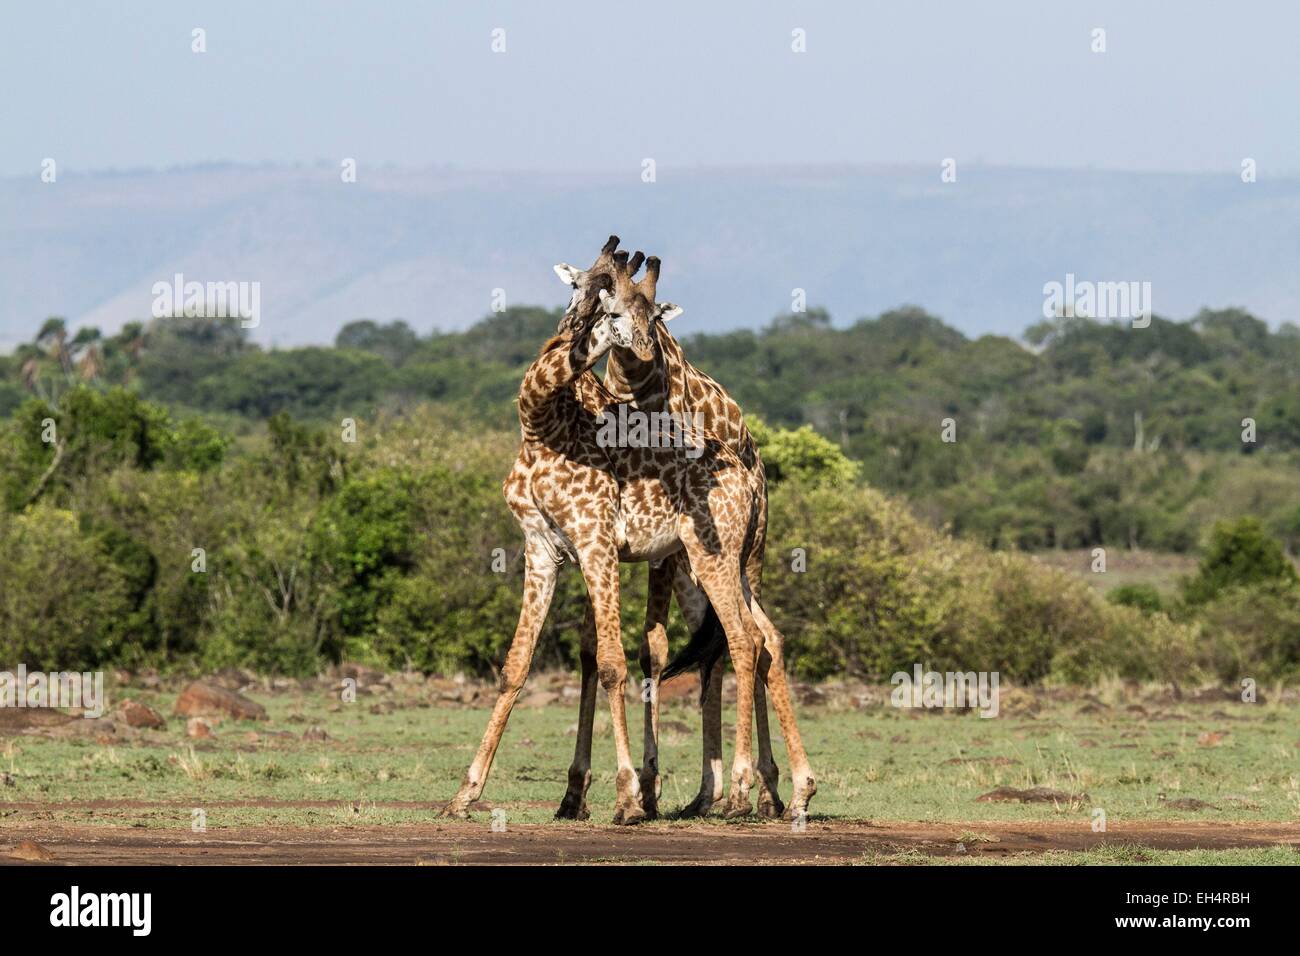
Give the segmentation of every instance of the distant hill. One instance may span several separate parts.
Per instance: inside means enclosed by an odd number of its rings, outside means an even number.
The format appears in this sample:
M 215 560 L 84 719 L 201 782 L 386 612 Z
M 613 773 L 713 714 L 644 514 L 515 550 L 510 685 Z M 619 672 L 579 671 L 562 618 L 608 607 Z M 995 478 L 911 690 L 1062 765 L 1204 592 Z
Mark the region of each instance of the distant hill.
M 132 319 L 149 318 L 152 285 L 181 272 L 189 281 L 259 280 L 263 320 L 253 337 L 264 344 L 326 343 L 349 320 L 405 318 L 416 331 L 465 329 L 489 310 L 494 289 L 505 289 L 507 304 L 561 304 L 566 294 L 549 269 L 558 259 L 586 265 L 610 231 L 665 260 L 661 294 L 686 307 L 678 334 L 759 326 L 791 307 L 791 289 L 804 288 L 809 306 L 824 306 L 839 323 L 906 303 L 918 303 L 962 332 L 1016 335 L 1042 315 L 1043 284 L 1073 273 L 1081 279 L 1150 281 L 1156 313 L 1181 318 L 1204 306 L 1239 306 L 1277 322 L 1300 318 L 1300 179 L 1242 184 L 1236 177 L 960 167 L 956 184 L 941 184 L 938 168 L 660 169 L 655 184 L 628 177 L 366 168 L 363 164 L 356 184 L 342 184 L 337 168 L 208 166 L 159 172 L 63 175 L 52 185 L 35 178 L 0 180 L 0 349 L 9 349 L 52 313 L 111 332 Z

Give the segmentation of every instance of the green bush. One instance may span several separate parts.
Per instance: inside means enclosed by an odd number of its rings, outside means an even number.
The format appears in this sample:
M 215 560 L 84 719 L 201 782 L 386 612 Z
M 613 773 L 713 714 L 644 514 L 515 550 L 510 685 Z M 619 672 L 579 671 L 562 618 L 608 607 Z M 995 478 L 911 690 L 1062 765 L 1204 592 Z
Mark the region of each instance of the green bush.
M 1206 603 L 1228 588 L 1267 582 L 1294 583 L 1297 579 L 1295 568 L 1284 554 L 1280 544 L 1268 536 L 1262 522 L 1255 518 L 1245 517 L 1234 522 L 1224 521 L 1216 523 L 1207 550 L 1199 565 L 1197 574 L 1184 584 L 1184 599 L 1191 604 Z
M 130 584 L 103 548 L 102 541 L 82 534 L 74 513 L 40 505 L 23 515 L 0 515 L 0 653 L 3 669 L 10 670 L 21 662 L 29 668 L 60 671 L 92 669 L 122 658 L 129 635 L 124 629 L 131 615 Z
M 178 470 L 208 471 L 221 464 L 231 439 L 195 418 L 174 424 L 170 414 L 161 407 L 142 400 L 136 393 L 119 387 L 102 392 L 81 386 L 63 394 L 57 408 L 39 399 L 28 399 L 0 431 L 0 493 L 8 510 L 18 510 L 39 497 L 62 504 L 72 484 L 92 476 L 104 476 L 121 467 L 147 470 L 162 466 Z
M 1300 677 L 1300 586 L 1275 580 L 1226 589 L 1199 610 L 1204 631 L 1210 636 L 1203 653 L 1207 667 L 1221 679 L 1234 681 L 1244 677 L 1252 677 L 1258 680 L 1294 680 Z
M 787 640 L 787 657 L 794 672 L 810 678 L 853 675 L 879 680 L 918 664 L 939 670 L 996 670 L 1007 679 L 1086 681 L 1113 674 L 1147 679 L 1190 668 L 1194 631 L 1159 614 L 1148 616 L 1110 605 L 1082 582 L 1018 554 L 991 552 L 944 536 L 918 523 L 905 509 L 871 489 L 803 488 L 794 483 L 773 491 L 767 569 L 764 576 L 763 604 Z M 806 549 L 807 571 L 791 571 L 789 555 L 795 547 Z
M 449 406 L 422 406 L 406 414 L 357 420 L 358 442 L 277 414 L 262 435 L 233 440 L 205 423 L 182 422 L 129 394 L 67 393 L 58 410 L 29 401 L 0 432 L 9 506 L 23 511 L 0 516 L 0 649 L 19 660 L 67 667 L 104 664 L 250 668 L 303 675 L 341 659 L 430 671 L 492 673 L 515 631 L 522 583 L 521 534 L 501 496 L 500 483 L 517 448 L 517 433 L 480 429 Z M 755 424 L 773 482 L 762 604 L 786 637 L 789 667 L 803 677 L 855 676 L 881 680 L 917 664 L 943 670 L 996 670 L 1009 680 L 1090 681 L 1106 675 L 1186 681 L 1200 674 L 1270 676 L 1291 673 L 1296 663 L 1295 592 L 1276 546 L 1246 522 L 1216 534 L 1201 571 L 1214 596 L 1169 618 L 1147 590 L 1119 589 L 1108 602 L 1079 580 L 1013 552 L 993 552 L 934 530 L 902 503 L 858 482 L 854 464 L 811 429 L 787 430 Z M 1044 541 L 1082 516 L 1063 518 L 1048 533 L 1041 499 L 1056 502 L 1064 487 L 1042 470 L 1043 459 L 1028 455 L 1017 464 L 1023 498 L 1003 504 L 1014 513 L 988 533 Z M 587 598 L 580 572 L 563 570 L 535 657 L 537 665 L 573 666 Z M 634 657 L 644 623 L 646 568 L 623 568 L 621 600 L 624 646 Z M 55 454 L 31 427 L 55 415 L 69 455 L 34 506 L 22 506 Z M 1098 495 L 1123 486 L 1104 453 L 1092 453 L 1083 470 L 1099 475 Z M 1141 517 L 1121 490 L 1113 495 L 1117 528 Z M 969 489 L 970 498 L 998 496 L 990 484 Z M 676 614 L 669 629 L 674 645 L 686 637 Z
M 1163 606 L 1162 598 L 1158 590 L 1153 586 L 1144 584 L 1130 584 L 1116 587 L 1109 591 L 1106 596 L 1108 601 L 1113 604 L 1135 608 L 1149 613 L 1162 611 Z
M 330 611 L 343 635 L 368 634 L 374 631 L 378 608 L 389 600 L 399 579 L 413 564 L 414 479 L 407 473 L 392 469 L 384 469 L 344 482 L 336 495 L 328 499 L 314 521 L 310 537 L 310 560 L 321 565 L 337 584 L 334 603 Z
M 845 455 L 840 447 L 817 433 L 811 426 L 805 425 L 793 430 L 769 426 L 756 416 L 748 416 L 746 423 L 762 455 L 766 476 L 770 487 L 788 480 L 797 481 L 806 486 L 817 485 L 844 485 L 854 483 L 860 471 L 860 465 Z

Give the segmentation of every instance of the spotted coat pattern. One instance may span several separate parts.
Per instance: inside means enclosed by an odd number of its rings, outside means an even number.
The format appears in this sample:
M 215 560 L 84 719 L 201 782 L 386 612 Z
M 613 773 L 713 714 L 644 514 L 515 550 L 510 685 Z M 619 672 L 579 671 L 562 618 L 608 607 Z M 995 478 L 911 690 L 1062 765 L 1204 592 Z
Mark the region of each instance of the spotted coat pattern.
M 520 391 L 521 448 L 502 490 L 525 536 L 525 584 L 520 619 L 502 671 L 500 691 L 479 750 L 447 812 L 462 815 L 481 793 L 509 714 L 527 676 L 537 637 L 553 594 L 557 570 L 566 559 L 578 562 L 592 603 L 589 624 L 594 634 L 595 672 L 609 699 L 617 759 L 615 823 L 632 823 L 644 818 L 640 782 L 631 760 L 625 710 L 626 664 L 621 642 L 618 595 L 620 561 L 655 561 L 684 550 L 693 574 L 723 623 L 737 678 L 736 746 L 728 805 L 729 813 L 746 813 L 753 776 L 751 749 L 754 677 L 764 636 L 749 608 L 741 583 L 741 556 L 758 493 L 748 469 L 725 443 L 706 433 L 699 457 L 688 457 L 681 448 L 603 448 L 597 441 L 597 417 L 614 402 L 611 395 L 594 380 L 572 385 L 603 353 L 590 343 L 591 330 L 552 338 L 526 373 Z

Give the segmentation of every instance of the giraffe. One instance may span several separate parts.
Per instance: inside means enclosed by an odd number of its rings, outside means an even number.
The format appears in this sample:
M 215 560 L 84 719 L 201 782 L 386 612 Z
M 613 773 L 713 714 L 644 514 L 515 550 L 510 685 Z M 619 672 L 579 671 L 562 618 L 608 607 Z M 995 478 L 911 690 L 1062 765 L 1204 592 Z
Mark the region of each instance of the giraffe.
M 668 411 L 680 421 L 699 421 L 705 430 L 719 437 L 740 457 L 759 489 L 758 517 L 748 547 L 744 573 L 765 639 L 754 696 L 758 729 L 759 815 L 769 817 L 804 813 L 816 787 L 795 721 L 784 671 L 781 636 L 758 606 L 766 532 L 766 485 L 761 458 L 738 405 L 717 382 L 691 365 L 664 324 L 682 311 L 670 303 L 657 303 L 633 333 L 653 341 L 655 358 L 648 361 L 634 350 L 615 346 L 610 353 L 603 387 L 624 403 L 646 412 Z M 651 564 L 646 619 L 639 657 L 646 684 L 644 754 L 641 776 L 644 806 L 652 816 L 658 810 L 658 689 L 660 681 L 699 663 L 701 669 L 704 748 L 700 791 L 679 816 L 703 815 L 722 798 L 721 698 L 724 640 L 715 614 L 679 554 Z M 560 324 L 560 331 L 580 329 L 593 320 L 598 299 L 610 291 L 610 279 L 616 279 L 618 237 L 612 235 L 589 271 L 561 263 L 554 270 L 575 292 Z M 566 793 L 557 817 L 583 817 L 586 779 L 580 769 L 589 765 L 592 706 L 580 707 L 578 738 Z M 783 807 L 778 794 L 779 771 L 773 758 L 763 685 L 771 685 L 796 787 L 789 809 Z M 692 633 L 691 644 L 665 669 L 667 650 L 666 623 L 669 603 L 673 593 Z M 645 260 L 651 303 L 659 275 L 660 261 L 637 252 L 627 271 L 629 279 Z
M 640 352 L 619 348 L 611 351 L 605 386 L 618 397 L 626 396 L 644 410 L 667 406 L 674 417 L 699 414 L 705 429 L 717 435 L 740 456 L 757 489 L 755 518 L 746 541 L 742 573 L 753 615 L 764 636 L 754 697 L 759 741 L 760 815 L 781 816 L 783 810 L 777 791 L 779 775 L 771 750 L 763 686 L 769 687 L 790 757 L 794 792 L 787 816 L 805 812 L 816 787 L 800 737 L 784 673 L 783 640 L 758 603 L 766 534 L 766 483 L 761 459 L 739 408 L 719 384 L 689 364 L 665 324 L 682 310 L 667 302 L 642 310 L 627 281 L 616 274 L 615 294 L 601 294 L 605 313 L 617 317 L 628 313 L 633 322 L 633 336 L 648 336 L 654 341 L 656 356 L 648 362 Z M 671 582 L 693 634 L 692 643 L 669 668 L 664 668 L 666 608 L 664 573 L 657 576 L 652 565 L 651 589 L 642 654 L 645 668 L 647 635 L 661 634 L 657 649 L 651 644 L 651 669 L 661 671 L 651 677 L 651 701 L 647 701 L 647 722 L 657 723 L 657 679 L 689 668 L 696 657 L 704 670 L 705 762 L 721 770 L 721 647 L 716 622 L 709 628 L 707 597 L 683 575 L 679 554 Z M 705 811 L 722 796 L 719 772 L 703 773 L 700 795 L 683 811 L 686 816 Z M 655 256 L 645 260 L 651 303 L 660 272 L 660 261 Z M 647 750 L 654 746 L 653 734 L 647 728 Z
M 502 671 L 500 690 L 483 739 L 461 786 L 443 813 L 463 816 L 481 794 L 511 710 L 526 679 L 538 635 L 553 594 L 557 571 L 566 559 L 578 562 L 588 588 L 590 605 L 583 637 L 584 670 L 590 657 L 608 697 L 617 758 L 615 823 L 635 823 L 645 818 L 639 779 L 631 760 L 625 708 L 626 668 L 619 623 L 619 561 L 654 561 L 681 550 L 687 554 L 690 569 L 722 623 L 737 677 L 735 749 L 726 811 L 734 816 L 748 812 L 753 775 L 752 738 L 754 681 L 764 637 L 743 588 L 741 562 L 745 538 L 754 519 L 757 500 L 751 474 L 726 444 L 707 434 L 697 435 L 694 458 L 674 448 L 605 448 L 597 439 L 596 412 L 613 404 L 596 382 L 573 388 L 579 378 L 615 344 L 645 353 L 649 343 L 632 331 L 637 320 L 630 314 L 600 317 L 585 330 L 564 332 L 549 341 L 526 373 L 520 389 L 521 448 L 502 490 L 525 535 L 525 588 L 519 622 Z M 636 309 L 647 310 L 644 294 L 636 294 Z M 626 277 L 626 259 L 615 264 L 616 273 Z

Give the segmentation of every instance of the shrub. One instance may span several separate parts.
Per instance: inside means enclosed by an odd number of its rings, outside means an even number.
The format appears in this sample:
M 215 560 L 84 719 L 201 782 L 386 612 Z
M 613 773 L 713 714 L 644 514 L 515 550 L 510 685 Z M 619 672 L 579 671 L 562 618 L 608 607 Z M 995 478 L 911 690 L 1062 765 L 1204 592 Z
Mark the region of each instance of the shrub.
M 1300 587 L 1275 580 L 1226 589 L 1200 609 L 1200 616 L 1209 639 L 1202 653 L 1207 667 L 1221 679 L 1234 681 L 1244 677 L 1252 677 L 1258 680 L 1294 680 L 1300 676 Z
M 1161 611 L 1163 606 L 1161 596 L 1158 590 L 1153 586 L 1145 584 L 1130 584 L 1117 586 L 1109 591 L 1106 596 L 1107 600 L 1113 604 L 1135 608 L 1149 613 Z
M 522 582 L 521 534 L 501 495 L 500 484 L 517 444 L 516 434 L 476 430 L 446 407 L 427 406 L 401 417 L 359 422 L 355 446 L 281 415 L 231 456 L 227 437 L 203 424 L 176 424 L 128 395 L 75 397 L 59 424 L 75 453 L 70 468 L 33 508 L 0 518 L 0 650 L 33 663 L 230 666 L 304 674 L 342 658 L 429 671 L 493 672 L 516 628 Z M 1146 592 L 1130 589 L 1109 603 L 1082 582 L 1017 553 L 993 552 L 932 530 L 899 502 L 856 482 L 853 465 L 815 433 L 758 426 L 756 432 L 773 472 L 767 563 L 761 593 L 765 608 L 786 637 L 788 666 L 800 676 L 884 678 L 917 664 L 943 670 L 997 670 L 1009 680 L 1089 681 L 1105 675 L 1182 680 L 1204 668 L 1233 675 L 1255 659 L 1254 671 L 1284 673 L 1295 664 L 1293 586 L 1247 599 L 1235 583 L 1204 604 L 1207 626 L 1170 620 Z M 534 658 L 538 665 L 574 665 L 587 598 L 581 573 L 563 570 Z M 8 488 L 27 494 L 54 454 L 30 429 L 50 409 L 30 402 L 0 435 L 0 454 L 26 472 Z M 646 569 L 629 565 L 620 577 L 624 647 L 634 656 L 644 620 Z M 1250 580 L 1234 554 L 1264 554 L 1264 567 L 1278 567 L 1268 548 L 1218 546 L 1202 569 L 1216 581 Z M 1022 461 L 1025 500 L 1057 486 L 1033 477 L 1038 459 Z M 1044 532 L 1031 514 L 1014 526 L 1031 538 Z M 805 549 L 806 571 L 791 566 L 794 548 Z M 679 615 L 671 616 L 670 639 L 684 639 Z M 190 566 L 197 547 L 206 555 L 204 574 Z M 1250 619 L 1252 599 L 1263 609 L 1262 625 Z M 1285 570 L 1266 578 L 1282 588 Z M 55 507 L 75 502 L 76 515 Z
M 350 479 L 326 503 L 314 521 L 310 536 L 310 560 L 319 563 L 338 585 L 331 612 L 343 634 L 368 634 L 374 630 L 378 608 L 390 598 L 400 576 L 413 565 L 413 500 L 415 481 L 409 473 L 394 469 L 382 469 L 367 475 Z
M 860 471 L 859 463 L 847 457 L 838 445 L 820 435 L 808 424 L 793 430 L 770 426 L 756 416 L 746 417 L 746 423 L 760 450 L 769 484 L 774 486 L 788 480 L 795 480 L 806 486 L 853 484 Z
M 1297 579 L 1295 568 L 1286 557 L 1280 545 L 1267 534 L 1261 521 L 1252 517 L 1244 517 L 1233 522 L 1219 521 L 1214 527 L 1209 545 L 1196 574 L 1184 584 L 1184 598 L 1190 604 L 1206 603 L 1228 588 L 1265 582 L 1294 583 Z
M 57 408 L 35 398 L 24 403 L 0 432 L 0 494 L 9 510 L 19 510 L 39 496 L 61 505 L 68 489 L 79 480 L 106 475 L 121 467 L 150 470 L 159 466 L 185 470 L 206 471 L 217 467 L 223 459 L 230 440 L 215 429 L 193 418 L 175 425 L 166 409 L 141 400 L 135 393 L 119 387 L 103 392 L 80 386 L 63 395 Z
M 871 489 L 802 488 L 796 482 L 774 490 L 762 603 L 787 640 L 787 659 L 795 673 L 811 678 L 852 675 L 881 681 L 918 663 L 939 670 L 996 670 L 1007 679 L 1085 681 L 1111 674 L 1150 678 L 1190 668 L 1195 631 L 1164 616 L 1111 606 L 1084 583 L 1019 554 L 987 551 L 946 537 L 918 523 L 905 509 Z M 806 549 L 807 572 L 792 571 L 787 556 L 795 546 Z
M 75 514 L 41 505 L 22 515 L 0 516 L 0 553 L 4 564 L 0 576 L 0 660 L 8 670 L 22 662 L 32 669 L 79 670 L 95 668 L 116 658 L 131 635 L 122 628 L 129 615 L 128 582 L 106 553 L 100 540 L 81 534 Z

